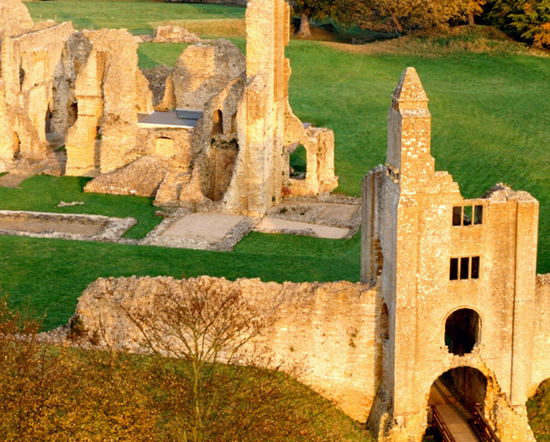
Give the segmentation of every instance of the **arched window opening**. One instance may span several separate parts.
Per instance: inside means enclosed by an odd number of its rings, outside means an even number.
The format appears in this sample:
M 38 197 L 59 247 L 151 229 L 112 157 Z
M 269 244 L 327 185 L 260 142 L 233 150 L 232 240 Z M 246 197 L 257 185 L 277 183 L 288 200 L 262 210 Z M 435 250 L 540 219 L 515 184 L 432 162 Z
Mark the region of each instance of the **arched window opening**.
M 475 439 L 475 430 L 481 430 L 474 421 L 469 421 L 475 412 L 483 413 L 487 392 L 487 378 L 478 370 L 471 367 L 459 367 L 448 371 L 439 377 L 431 386 L 428 403 L 430 410 L 428 421 L 429 426 L 427 432 L 436 440 L 449 440 L 442 438 L 443 432 L 452 431 L 447 424 L 464 422 L 464 426 L 454 426 L 455 431 L 459 431 L 465 436 L 470 430 Z
M 389 339 L 389 314 L 387 306 L 384 302 L 382 305 L 380 317 L 380 335 L 383 340 Z
M 215 110 L 213 116 L 213 126 L 212 133 L 215 134 L 222 134 L 223 132 L 223 114 L 221 110 Z
M 52 133 L 52 118 L 53 116 L 51 111 L 49 107 L 48 106 L 45 117 L 45 133 L 48 134 Z
M 450 353 L 461 356 L 470 353 L 480 340 L 481 328 L 481 323 L 479 315 L 474 310 L 465 308 L 454 312 L 447 318 L 445 326 L 445 341 Z
M 291 179 L 305 179 L 307 172 L 307 151 L 303 145 L 299 145 L 293 149 L 289 149 L 290 154 L 289 159 L 289 175 Z

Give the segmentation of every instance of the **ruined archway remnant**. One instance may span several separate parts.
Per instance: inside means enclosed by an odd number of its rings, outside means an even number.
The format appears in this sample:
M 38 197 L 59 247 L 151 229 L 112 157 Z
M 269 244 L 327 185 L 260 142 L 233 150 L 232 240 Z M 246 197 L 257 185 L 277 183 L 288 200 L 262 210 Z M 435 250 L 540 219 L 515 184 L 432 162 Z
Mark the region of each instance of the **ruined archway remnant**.
M 437 440 L 442 440 L 442 433 L 449 431 L 456 437 L 457 433 L 475 438 L 475 432 L 481 429 L 471 421 L 472 413 L 478 412 L 482 414 L 485 407 L 488 383 L 486 376 L 480 371 L 474 368 L 466 366 L 452 369 L 439 376 L 431 386 L 428 402 L 430 409 L 428 416 L 428 432 Z
M 445 325 L 445 341 L 450 353 L 462 356 L 471 352 L 475 345 L 479 344 L 481 336 L 481 320 L 478 313 L 471 309 L 463 308 L 453 312 L 447 319 Z

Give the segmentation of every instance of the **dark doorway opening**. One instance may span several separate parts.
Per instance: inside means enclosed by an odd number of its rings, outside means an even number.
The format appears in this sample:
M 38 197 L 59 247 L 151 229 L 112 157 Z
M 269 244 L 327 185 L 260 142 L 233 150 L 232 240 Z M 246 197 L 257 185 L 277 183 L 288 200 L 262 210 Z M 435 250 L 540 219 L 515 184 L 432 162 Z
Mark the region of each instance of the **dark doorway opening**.
M 461 356 L 470 353 L 480 340 L 481 328 L 481 323 L 479 315 L 473 309 L 460 309 L 452 313 L 447 319 L 445 326 L 445 341 L 450 353 Z

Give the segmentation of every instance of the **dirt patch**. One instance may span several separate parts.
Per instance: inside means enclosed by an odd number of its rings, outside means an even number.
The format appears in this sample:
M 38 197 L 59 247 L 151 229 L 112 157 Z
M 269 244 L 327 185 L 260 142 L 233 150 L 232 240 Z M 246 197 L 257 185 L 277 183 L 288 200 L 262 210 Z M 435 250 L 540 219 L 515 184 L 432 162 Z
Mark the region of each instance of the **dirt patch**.
M 15 188 L 19 186 L 22 182 L 29 178 L 33 176 L 33 174 L 15 173 L 9 173 L 1 177 L 0 178 L 0 187 Z
M 351 229 L 345 228 L 327 226 L 315 224 L 292 221 L 266 216 L 262 220 L 256 227 L 254 230 L 263 233 L 277 233 L 298 235 L 332 239 L 343 239 L 349 234 Z
M 108 222 L 91 223 L 87 223 L 76 221 L 58 221 L 33 218 L 14 217 L 10 218 L 0 218 L 0 230 L 9 230 L 23 232 L 41 233 L 56 232 L 80 235 L 87 237 L 91 237 L 100 233 L 106 226 Z

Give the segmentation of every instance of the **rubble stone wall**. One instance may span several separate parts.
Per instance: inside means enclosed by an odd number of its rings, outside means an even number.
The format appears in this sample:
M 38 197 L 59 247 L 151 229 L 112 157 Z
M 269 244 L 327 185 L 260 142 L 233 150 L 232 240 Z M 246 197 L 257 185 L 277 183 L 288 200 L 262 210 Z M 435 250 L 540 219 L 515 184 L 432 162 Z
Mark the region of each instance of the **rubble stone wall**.
M 259 340 L 261 345 L 267 344 L 278 361 L 305 363 L 308 369 L 303 381 L 338 403 L 347 414 L 360 421 L 365 421 L 374 396 L 373 370 L 375 353 L 374 336 L 374 291 L 367 285 L 344 282 L 322 283 L 264 283 L 257 279 L 240 279 L 234 282 L 216 278 L 200 277 L 211 280 L 223 287 L 238 287 L 249 300 L 272 314 L 275 306 L 276 324 Z M 149 308 L 152 297 L 161 296 L 167 289 L 174 293 L 193 280 L 176 280 L 167 277 L 141 278 L 100 279 L 89 286 L 79 300 L 76 315 L 79 322 L 89 334 L 100 336 L 111 345 L 138 350 L 141 335 L 125 312 L 137 308 Z

